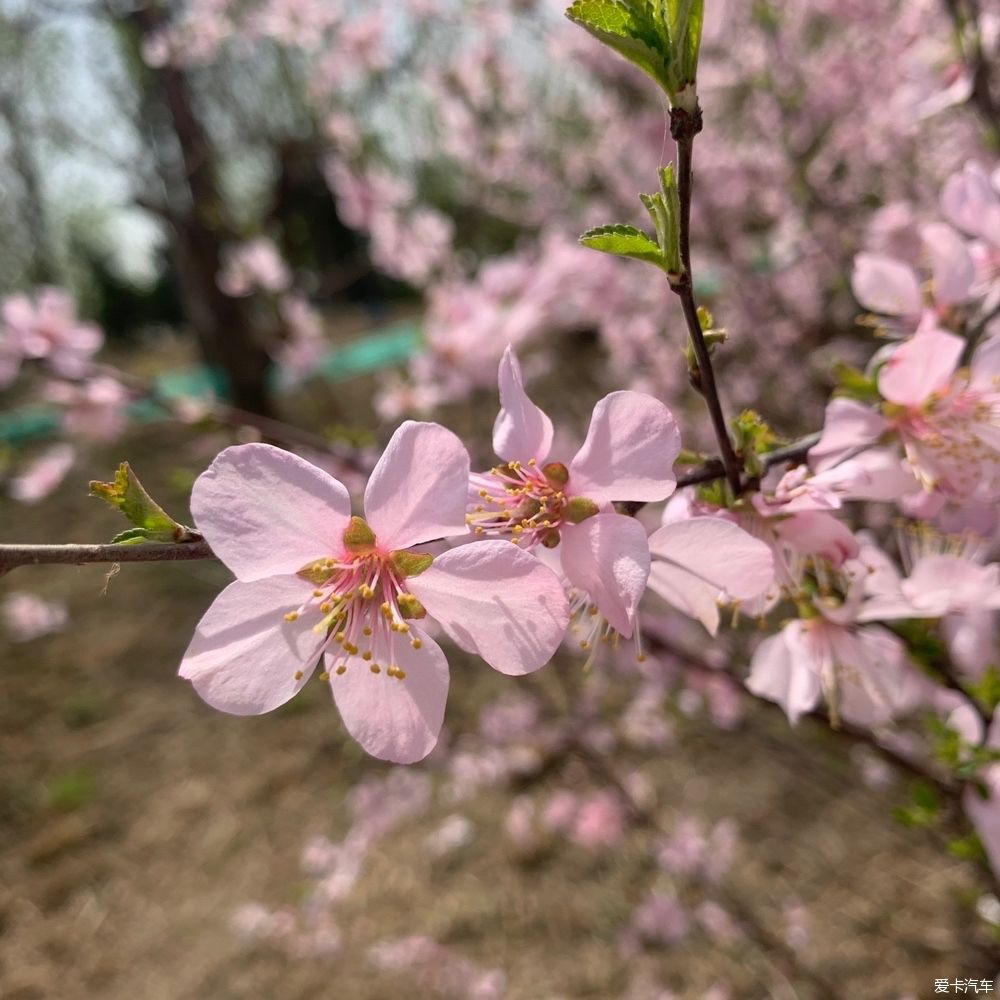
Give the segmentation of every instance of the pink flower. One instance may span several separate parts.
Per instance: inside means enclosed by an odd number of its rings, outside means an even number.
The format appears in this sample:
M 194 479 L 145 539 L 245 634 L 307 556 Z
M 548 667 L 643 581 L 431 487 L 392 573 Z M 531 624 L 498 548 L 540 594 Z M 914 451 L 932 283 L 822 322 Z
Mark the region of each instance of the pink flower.
M 42 287 L 36 291 L 34 300 L 25 295 L 14 295 L 5 299 L 0 308 L 3 324 L 3 339 L 9 351 L 15 345 L 24 358 L 44 360 L 58 374 L 69 377 L 77 377 L 83 373 L 90 358 L 103 344 L 103 333 L 95 325 L 78 321 L 74 299 L 66 290 L 52 287 Z
M 539 544 L 559 550 L 562 569 L 570 584 L 585 595 L 587 604 L 596 605 L 607 624 L 627 638 L 632 635 L 637 604 L 646 584 L 650 560 L 644 528 L 632 518 L 613 512 L 613 500 L 654 501 L 666 499 L 675 489 L 673 465 L 680 448 L 680 436 L 672 414 L 662 403 L 644 394 L 627 391 L 613 392 L 595 405 L 586 440 L 569 465 L 548 460 L 553 437 L 552 421 L 526 394 L 517 357 L 509 346 L 498 368 L 501 409 L 494 426 L 494 449 L 505 463 L 471 478 L 472 502 L 468 520 L 477 534 L 505 537 L 528 549 Z
M 887 630 L 877 626 L 857 627 L 853 625 L 857 597 L 852 597 L 842 606 L 817 601 L 818 614 L 791 621 L 777 634 L 762 641 L 754 653 L 746 686 L 753 694 L 781 705 L 793 725 L 825 697 L 833 717 L 841 716 L 858 725 L 875 726 L 913 708 L 923 699 L 923 685 L 909 662 L 903 642 Z
M 26 642 L 42 636 L 63 630 L 68 620 L 68 611 L 62 603 L 43 600 L 35 595 L 24 592 L 12 592 L 5 597 L 0 605 L 0 615 L 11 640 L 15 642 Z
M 580 846 L 592 849 L 613 847 L 621 841 L 624 835 L 625 815 L 621 800 L 617 793 L 610 791 L 603 791 L 594 794 L 583 801 L 575 818 L 571 832 L 571 839 Z
M 445 654 L 417 623 L 429 613 L 459 647 L 480 654 L 498 671 L 518 676 L 544 665 L 560 642 L 569 616 L 563 589 L 553 574 L 528 554 L 499 541 L 464 545 L 434 557 L 412 546 L 463 533 L 469 457 L 456 436 L 437 424 L 406 422 L 397 429 L 368 481 L 364 503 L 366 519 L 351 516 L 350 497 L 342 484 L 303 459 L 265 444 L 249 444 L 224 450 L 196 482 L 191 499 L 195 522 L 215 552 L 237 577 L 204 614 L 179 670 L 208 704 L 236 715 L 260 714 L 281 706 L 301 689 L 321 659 L 346 729 L 373 756 L 400 763 L 419 761 L 435 747 L 449 687 Z
M 234 297 L 248 296 L 257 290 L 273 294 L 283 292 L 291 286 L 292 276 L 276 245 L 270 238 L 260 236 L 228 249 L 222 270 L 217 277 L 217 285 L 224 294 Z
M 902 318 L 915 326 L 923 310 L 923 297 L 918 278 L 911 268 L 890 257 L 868 253 L 859 253 L 855 258 L 852 276 L 852 288 L 859 303 L 873 312 Z
M 68 443 L 59 443 L 51 446 L 9 483 L 8 491 L 13 498 L 27 504 L 35 503 L 50 495 L 61 483 L 76 460 L 76 450 Z
M 951 176 L 944 185 L 941 196 L 941 208 L 946 216 L 955 226 L 973 236 L 979 237 L 994 247 L 1000 248 L 1000 194 L 994 188 L 987 173 L 978 163 L 970 162 L 964 166 L 963 170 Z
M 810 462 L 820 471 L 890 433 L 898 434 L 913 472 L 926 492 L 937 491 L 949 498 L 991 500 L 1000 496 L 1000 338 L 987 339 L 975 350 L 969 371 L 958 367 L 965 343 L 961 337 L 927 325 L 894 349 L 878 373 L 878 388 L 885 401 L 880 414 L 852 400 L 836 399 L 827 408 L 823 437 L 810 453 Z
M 736 525 L 719 517 L 692 517 L 665 524 L 648 537 L 652 563 L 649 576 L 649 587 L 670 605 L 701 622 L 713 636 L 719 627 L 719 603 L 749 600 L 759 597 L 773 584 L 775 575 L 773 554 L 768 546 Z
M 868 580 L 867 589 L 869 596 L 859 615 L 859 621 L 890 620 L 904 618 L 938 618 L 1000 609 L 1000 564 L 980 565 L 961 555 L 942 553 L 925 555 L 917 561 L 908 577 L 901 578 L 885 566 Z
M 128 405 L 131 398 L 127 388 L 113 376 L 98 375 L 81 382 L 50 381 L 43 388 L 45 397 L 63 408 L 62 420 L 63 426 L 68 433 L 93 441 L 108 442 L 115 440 L 125 431 L 128 423 Z

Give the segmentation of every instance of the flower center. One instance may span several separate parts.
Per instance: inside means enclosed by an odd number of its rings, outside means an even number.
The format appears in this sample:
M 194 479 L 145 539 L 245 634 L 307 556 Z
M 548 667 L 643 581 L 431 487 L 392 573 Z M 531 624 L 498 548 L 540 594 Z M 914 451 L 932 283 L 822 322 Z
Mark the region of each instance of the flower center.
M 477 498 L 466 517 L 467 522 L 477 535 L 505 536 L 529 549 L 539 543 L 551 549 L 560 543 L 560 527 L 566 523 L 576 524 L 599 512 L 596 503 L 583 497 L 571 496 L 568 491 L 569 473 L 565 464 L 554 462 L 539 468 L 534 458 L 526 464 L 516 461 L 495 467 L 488 473 L 472 474 L 471 487 Z
M 431 555 L 406 551 L 388 552 L 379 548 L 374 535 L 363 519 L 354 516 L 344 534 L 345 552 L 339 556 L 320 559 L 302 568 L 297 575 L 315 586 L 310 597 L 300 608 L 285 615 L 286 620 L 295 621 L 308 610 L 317 609 L 322 617 L 312 630 L 322 637 L 316 654 L 328 654 L 328 669 L 320 677 L 325 680 L 343 675 L 353 663 L 365 663 L 372 674 L 385 674 L 402 681 L 407 675 L 397 664 L 397 655 L 402 643 L 419 650 L 423 642 L 411 633 L 410 620 L 423 618 L 426 612 L 419 600 L 408 591 L 405 581 L 426 569 L 432 562 Z
M 938 489 L 947 494 L 964 497 L 974 494 L 986 484 L 992 488 L 1000 476 L 1000 454 L 989 436 L 981 433 L 982 428 L 995 427 L 1000 420 L 1000 393 L 964 386 L 958 383 L 923 407 L 905 409 L 902 413 L 892 414 L 916 474 L 927 489 Z

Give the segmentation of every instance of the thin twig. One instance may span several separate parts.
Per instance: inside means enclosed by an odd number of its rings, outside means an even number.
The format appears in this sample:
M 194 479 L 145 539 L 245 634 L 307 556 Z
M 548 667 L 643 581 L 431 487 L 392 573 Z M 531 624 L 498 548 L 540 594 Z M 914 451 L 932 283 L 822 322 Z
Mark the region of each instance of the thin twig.
M 134 544 L 111 543 L 105 544 L 0 544 L 0 576 L 22 566 L 49 564 L 78 565 L 98 563 L 151 562 L 217 559 L 205 540 L 176 543 L 145 542 Z
M 694 295 L 690 253 L 690 218 L 692 195 L 692 169 L 694 136 L 701 130 L 702 120 L 700 108 L 691 113 L 676 107 L 670 111 L 671 133 L 677 144 L 678 154 L 678 191 L 680 210 L 679 241 L 683 273 L 680 280 L 671 283 L 671 288 L 679 297 L 698 367 L 697 386 L 707 405 L 720 450 L 725 477 L 735 497 L 741 493 L 741 463 L 732 444 L 717 388 L 709 350 L 702 331 Z
M 796 441 L 758 456 L 764 471 L 786 462 L 793 463 L 801 462 L 820 439 L 821 432 L 814 432 Z M 713 457 L 700 467 L 677 477 L 677 488 L 701 484 L 725 478 L 726 472 L 722 460 Z

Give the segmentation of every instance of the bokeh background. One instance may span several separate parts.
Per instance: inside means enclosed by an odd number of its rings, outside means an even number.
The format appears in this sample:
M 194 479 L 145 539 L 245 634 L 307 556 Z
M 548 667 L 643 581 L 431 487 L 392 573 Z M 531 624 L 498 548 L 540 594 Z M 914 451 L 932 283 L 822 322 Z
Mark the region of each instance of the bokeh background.
M 607 650 L 587 672 L 571 648 L 535 677 L 511 680 L 452 650 L 452 692 L 442 745 L 426 763 L 406 770 L 371 760 L 350 741 L 319 683 L 270 717 L 238 720 L 211 712 L 175 672 L 195 624 L 229 576 L 208 562 L 110 567 L 27 567 L 0 580 L 0 997 L 41 998 L 500 997 L 519 998 L 925 998 L 938 980 L 995 974 L 1000 910 L 989 875 L 934 791 L 865 742 L 807 719 L 794 731 L 774 707 L 749 702 L 738 683 L 753 625 L 715 644 L 693 623 L 653 607 L 686 652 L 636 664 L 629 650 Z M 557 448 L 571 455 L 597 398 L 622 386 L 658 394 L 681 416 L 686 448 L 712 449 L 700 398 L 688 387 L 682 320 L 667 288 L 641 265 L 604 258 L 577 245 L 584 228 L 613 221 L 643 223 L 637 197 L 674 153 L 663 108 L 648 81 L 563 18 L 554 0 L 370 0 L 192 0 L 167 4 L 85 0 L 0 0 L 0 294 L 86 348 L 83 362 L 53 373 L 40 361 L 0 376 L 0 542 L 107 541 L 126 525 L 87 490 L 127 459 L 159 502 L 183 522 L 192 481 L 226 444 L 263 438 L 297 450 L 356 488 L 396 423 L 408 415 L 441 420 L 467 440 L 476 466 L 489 466 L 497 360 L 509 342 L 519 349 L 532 392 L 557 421 Z M 999 12 L 972 0 L 708 0 L 699 87 L 707 125 L 695 148 L 694 260 L 698 294 L 730 336 L 717 360 L 729 412 L 753 407 L 788 439 L 819 428 L 837 362 L 862 366 L 876 346 L 849 287 L 853 256 L 866 249 L 920 264 L 919 225 L 934 213 L 942 181 L 970 160 L 996 166 Z

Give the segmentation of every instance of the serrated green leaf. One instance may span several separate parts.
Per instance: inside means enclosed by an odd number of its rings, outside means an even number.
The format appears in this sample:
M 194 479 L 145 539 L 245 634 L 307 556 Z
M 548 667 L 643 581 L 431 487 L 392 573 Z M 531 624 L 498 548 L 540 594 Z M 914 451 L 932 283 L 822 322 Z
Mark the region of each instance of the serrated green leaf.
M 665 262 L 659 246 L 653 239 L 644 232 L 633 226 L 622 224 L 616 224 L 594 228 L 584 233 L 580 238 L 580 242 L 585 246 L 605 253 L 632 258 L 648 262 L 665 269 Z
M 197 536 L 194 532 L 174 520 L 150 497 L 128 464 L 124 462 L 118 468 L 113 482 L 109 483 L 94 481 L 90 483 L 90 493 L 121 511 L 135 528 L 116 536 L 115 541 L 134 543 L 145 541 L 188 541 Z
M 616 0 L 576 0 L 565 12 L 569 18 L 652 77 L 663 89 L 669 91 L 670 82 L 668 41 L 661 26 L 653 16 L 650 6 L 642 0 L 629 0 L 623 3 Z

